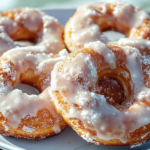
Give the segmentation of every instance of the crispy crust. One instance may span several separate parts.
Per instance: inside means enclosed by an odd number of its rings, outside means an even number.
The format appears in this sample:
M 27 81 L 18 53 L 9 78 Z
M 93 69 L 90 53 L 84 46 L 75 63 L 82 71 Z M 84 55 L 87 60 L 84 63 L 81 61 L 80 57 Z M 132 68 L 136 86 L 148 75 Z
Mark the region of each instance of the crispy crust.
M 134 30 L 133 31 L 129 24 L 129 23 L 123 20 L 123 18 L 118 24 L 118 21 L 119 19 L 114 18 L 113 14 L 113 10 L 117 7 L 116 3 L 106 3 L 107 11 L 105 14 L 101 12 L 101 8 L 96 7 L 96 3 L 88 6 L 93 10 L 95 10 L 95 11 L 100 13 L 101 14 L 100 16 L 96 16 L 92 17 L 91 18 L 93 22 L 93 23 L 98 25 L 101 32 L 112 29 L 122 33 L 125 34 L 126 37 L 131 37 L 129 38 L 135 37 L 139 37 L 143 39 L 150 39 L 150 20 L 149 18 L 145 19 L 143 23 L 138 27 L 134 28 Z M 74 14 L 68 21 L 65 26 L 64 31 L 64 40 L 67 48 L 70 52 L 75 51 L 71 49 L 72 45 L 70 41 L 71 39 L 72 30 L 71 26 L 71 22 L 76 16 L 77 15 L 81 13 L 80 10 L 77 10 Z M 84 47 L 81 45 L 76 45 L 77 50 Z M 137 9 L 137 8 L 131 5 L 131 6 L 133 9 L 133 10 Z M 98 3 L 98 5 L 101 4 L 103 5 L 105 3 Z M 80 22 L 82 21 L 78 19 L 78 22 Z M 138 9 L 140 10 L 139 7 Z
M 58 134 L 53 129 L 55 121 L 58 118 L 54 118 L 53 114 L 46 108 L 42 108 L 41 110 L 38 110 L 37 115 L 34 117 L 29 114 L 23 118 L 22 119 L 17 129 L 15 129 L 8 125 L 8 119 L 4 117 L 2 113 L 0 111 L 0 133 L 5 135 L 8 136 L 20 137 L 32 139 L 40 139 Z M 43 20 L 37 25 L 36 30 L 32 31 L 25 27 L 25 26 L 21 20 L 16 20 L 16 14 L 21 14 L 24 8 L 22 9 L 14 9 L 0 14 L 0 17 L 5 17 L 9 18 L 14 21 L 17 25 L 17 28 L 15 28 L 15 34 L 14 32 L 6 33 L 15 41 L 26 40 L 34 42 L 39 42 L 39 37 L 38 33 L 40 32 L 43 33 L 44 28 L 43 24 L 44 24 Z M 36 87 L 41 93 L 43 92 L 42 87 L 47 76 L 43 73 L 40 75 L 35 74 L 34 70 L 29 67 L 31 66 L 28 66 L 28 70 L 20 75 L 19 80 L 20 81 L 17 81 L 18 84 L 21 83 L 29 84 Z M 57 34 L 58 32 L 58 41 L 60 41 L 61 42 L 58 44 L 58 48 L 53 52 L 56 53 L 65 48 L 65 46 L 63 40 L 63 29 L 62 25 L 58 22 L 56 20 L 56 24 L 55 29 Z M 6 62 L 10 64 L 11 68 L 15 67 L 14 66 L 14 65 L 10 60 L 4 59 L 1 56 L 0 63 L 0 75 L 6 77 L 3 73 L 3 70 L 1 66 L 1 62 L 3 61 L 3 63 Z M 60 133 L 67 125 L 63 119 L 58 121 L 58 125 L 60 126 Z M 12 81 L 10 77 L 7 77 L 8 78 L 14 88 L 17 85 L 14 85 L 16 81 Z M 43 14 L 38 10 L 30 8 L 29 7 L 29 12 L 30 10 L 37 11 L 41 16 L 45 14 Z M 44 46 L 48 49 L 51 45 L 51 42 L 49 45 L 47 38 L 47 42 Z M 19 72 L 18 68 L 15 68 L 16 73 L 18 70 Z M 1 24 L 4 28 L 5 30 L 5 25 Z M 49 53 L 49 51 L 45 51 L 45 53 Z M 51 28 L 48 23 L 48 28 Z M 44 42 L 43 40 L 40 41 Z M 4 31 L 7 32 L 7 30 Z
M 21 137 L 21 138 L 36 139 L 42 139 L 44 138 L 53 136 L 59 134 L 59 133 L 56 134 L 53 129 L 54 124 L 49 121 L 50 118 L 53 123 L 55 120 L 48 110 L 44 109 L 41 110 L 39 110 L 36 116 L 37 117 L 32 117 L 29 115 L 24 118 L 19 125 L 20 126 L 16 129 L 13 128 L 7 125 L 7 118 L 5 118 L 0 112 L 0 133 L 6 136 Z M 63 120 L 59 122 L 59 124 L 61 131 L 68 125 Z M 28 131 L 23 127 L 27 127 L 32 129 L 35 131 L 30 132 L 30 130 Z M 45 117 L 45 115 L 46 113 L 48 117 Z
M 69 125 L 81 136 L 86 139 L 87 133 L 87 132 L 91 134 L 87 136 L 89 137 L 87 138 L 91 137 L 93 143 L 98 144 L 113 146 L 133 145 L 144 143 L 150 139 L 150 133 L 149 131 L 150 127 L 150 123 L 146 125 L 142 126 L 134 131 L 127 134 L 127 141 L 128 142 L 124 143 L 117 139 L 113 139 L 108 141 L 101 139 L 99 139 L 96 135 L 97 135 L 96 131 L 94 129 L 92 130 L 87 127 L 87 125 L 86 127 L 82 121 L 76 118 L 67 118 L 64 112 L 69 112 L 70 108 L 69 104 L 65 101 L 64 101 L 63 97 L 59 91 L 52 91 L 52 101 L 55 108 L 60 115 L 63 116 L 64 119 L 67 123 Z M 99 58 L 98 53 L 94 52 L 94 54 L 92 49 L 84 49 L 86 48 L 82 49 L 70 54 L 69 56 L 58 69 L 59 72 L 68 64 L 70 59 L 68 58 L 72 58 L 74 57 L 80 53 L 84 53 L 89 54 L 91 55 L 94 61 L 97 65 L 95 66 L 98 66 L 99 62 Z M 117 57 L 123 61 L 125 60 L 123 59 L 121 59 L 121 58 L 123 54 L 119 53 L 119 49 L 121 49 L 117 46 L 109 45 L 107 45 L 115 54 L 119 56 Z M 128 93 L 126 93 L 127 95 L 126 99 L 128 99 L 128 97 L 130 94 L 131 90 L 129 86 L 129 81 L 132 79 L 126 78 L 126 79 L 122 77 L 124 83 L 121 85 L 127 87 Z M 55 104 L 55 99 L 57 99 L 57 103 L 58 103 L 61 109 L 61 111 Z M 103 75 L 102 75 L 97 72 L 97 73 L 100 79 Z M 121 111 L 120 107 L 114 106 L 120 111 Z M 79 110 L 78 106 L 73 106 L 75 107 Z M 123 82 L 119 79 L 120 81 L 118 82 Z M 147 105 L 150 105 L 148 102 Z M 125 90 L 124 88 L 124 92 L 126 92 Z M 126 70 L 125 68 L 122 69 Z M 117 77 L 116 80 L 118 80 Z M 97 137 L 95 138 L 94 138 L 95 136 Z
M 1 13 L 0 16 L 0 17 L 4 17 L 9 18 L 15 23 L 16 23 L 15 28 L 10 22 L 10 28 L 9 25 L 9 24 L 4 24 L 0 25 L 3 26 L 5 30 L 6 34 L 7 34 L 15 41 L 30 41 L 36 45 L 41 45 L 45 46 L 46 49 L 45 53 L 54 53 L 56 54 L 61 50 L 65 48 L 65 46 L 63 38 L 63 26 L 54 18 L 45 14 L 42 12 L 36 9 L 32 8 L 23 8 L 21 9 L 15 9 Z M 23 19 L 17 19 L 17 16 L 21 15 L 22 11 L 25 17 L 26 13 L 26 9 L 30 12 L 30 10 L 32 14 L 32 11 L 36 13 L 41 17 L 37 18 L 39 19 L 39 23 L 34 27 L 37 27 L 33 30 L 29 29 L 25 25 L 25 22 L 21 20 Z M 48 29 L 52 29 L 55 31 L 56 35 L 54 35 L 57 39 L 57 43 L 56 41 L 52 42 L 52 38 L 47 36 L 48 35 L 53 37 L 53 36 L 49 31 L 45 32 L 43 31 Z M 54 45 L 55 50 L 48 50 Z M 13 32 L 9 32 L 10 29 L 11 27 Z M 50 22 L 51 18 L 53 21 Z M 36 20 L 33 21 L 36 23 Z M 27 22 L 26 22 L 27 25 L 29 23 Z M 13 27 L 14 28 L 16 29 L 14 31 Z M 7 28 L 9 28 L 9 29 L 8 31 Z M 44 18 L 45 16 L 46 18 L 46 19 Z M 46 33 L 47 35 L 45 35 Z M 46 38 L 44 37 L 46 36 Z
M 25 40 L 30 40 L 34 42 L 36 42 L 38 38 L 38 37 L 37 33 L 42 29 L 43 25 L 43 23 L 41 22 L 37 29 L 37 31 L 33 32 L 29 30 L 26 28 L 25 27 L 22 23 L 17 21 L 16 19 L 15 21 L 15 14 L 18 13 L 18 14 L 21 13 L 22 10 L 20 9 L 12 9 L 14 10 L 7 11 L 0 14 L 0 16 L 5 17 L 7 17 L 11 19 L 17 23 L 17 32 L 16 30 L 15 34 L 11 34 L 10 36 L 14 41 Z
M 37 115 L 34 117 L 29 114 L 23 118 L 22 119 L 17 129 L 11 127 L 8 123 L 8 119 L 0 112 L 0 133 L 4 135 L 9 136 L 19 137 L 31 139 L 40 139 L 48 137 L 59 134 L 55 132 L 53 127 L 55 126 L 56 119 L 50 111 L 46 108 L 41 108 L 43 109 L 38 110 Z M 20 83 L 24 83 L 29 84 L 36 87 L 41 93 L 46 91 L 47 89 L 43 91 L 42 89 L 43 83 L 46 78 L 46 75 L 44 74 L 35 74 L 34 70 L 29 67 L 29 69 L 25 72 L 21 73 L 21 75 L 20 75 L 18 84 Z M 12 81 L 10 76 L 3 72 L 3 68 L 1 67 L 0 68 L 0 76 L 4 76 L 7 77 L 7 78 L 14 88 L 16 86 L 15 81 Z M 9 63 L 11 67 L 10 68 L 10 69 L 14 68 L 17 73 L 18 69 L 19 68 L 15 68 L 13 62 L 12 64 L 11 60 L 1 58 L 0 61 L 0 67 L 2 64 L 3 63 Z M 60 133 L 67 125 L 63 119 L 59 119 L 58 124 L 60 128 Z M 45 93 L 48 94 L 48 91 Z

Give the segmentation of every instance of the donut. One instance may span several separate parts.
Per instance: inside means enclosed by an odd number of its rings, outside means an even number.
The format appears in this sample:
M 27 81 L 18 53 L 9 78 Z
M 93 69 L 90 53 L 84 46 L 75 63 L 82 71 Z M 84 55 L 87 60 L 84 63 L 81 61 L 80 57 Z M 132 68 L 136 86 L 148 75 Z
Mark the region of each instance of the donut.
M 117 41 L 113 41 L 109 42 L 109 46 L 110 44 L 112 45 L 127 46 L 129 46 L 134 47 L 138 49 L 142 55 L 147 56 L 145 55 L 150 55 L 150 40 L 135 38 L 122 38 Z
M 1 13 L 0 16 L 0 56 L 6 51 L 12 48 L 16 47 L 16 45 L 15 41 L 29 41 L 33 42 L 34 46 L 40 45 L 41 46 L 45 46 L 46 50 L 45 53 L 53 53 L 57 54 L 60 50 L 64 49 L 65 47 L 63 40 L 63 28 L 56 18 L 49 16 L 46 14 L 36 9 L 32 8 L 24 8 L 20 9 L 15 9 Z
M 92 143 L 106 145 L 138 145 L 150 140 L 150 75 L 149 77 L 150 69 L 150 61 L 149 57 L 143 56 L 140 53 L 138 49 L 128 46 L 106 45 L 100 41 L 88 43 L 81 49 L 72 53 L 63 61 L 59 62 L 55 65 L 51 75 L 51 87 L 49 90 L 54 106 L 59 114 L 63 116 L 64 120 L 85 140 Z M 113 80 L 112 85 L 109 84 L 109 80 Z M 116 93 L 121 96 L 115 96 Z M 104 89 L 102 89 L 104 83 Z M 117 87 L 115 91 L 114 87 Z M 114 86 L 110 88 L 113 84 Z M 116 90 L 117 92 L 113 94 Z
M 106 3 L 99 2 L 97 3 L 80 6 L 75 13 L 72 18 L 71 17 L 67 23 L 66 23 L 64 31 L 64 37 L 65 43 L 67 47 L 70 52 L 75 51 L 79 49 L 84 47 L 84 44 L 86 44 L 90 42 L 100 41 L 104 43 L 108 43 L 108 38 L 102 34 L 103 31 L 112 30 L 114 30 L 123 33 L 127 37 L 136 37 L 144 39 L 150 39 L 150 20 L 148 14 L 143 11 L 142 10 L 127 3 L 122 2 L 118 2 Z
M 41 47 L 35 47 L 31 46 L 30 49 L 27 47 L 14 48 L 4 53 L 0 60 L 0 133 L 4 135 L 9 136 L 19 137 L 33 139 L 40 139 L 55 135 L 61 132 L 67 125 L 63 119 L 55 110 L 53 106 L 49 96 L 48 89 L 50 88 L 51 72 L 56 62 L 66 59 L 65 58 L 68 53 L 65 49 L 59 52 L 59 54 L 52 54 L 39 53 Z M 19 83 L 23 83 L 31 85 L 35 87 L 39 90 L 40 94 L 38 95 L 29 95 L 25 93 L 18 89 L 14 89 Z

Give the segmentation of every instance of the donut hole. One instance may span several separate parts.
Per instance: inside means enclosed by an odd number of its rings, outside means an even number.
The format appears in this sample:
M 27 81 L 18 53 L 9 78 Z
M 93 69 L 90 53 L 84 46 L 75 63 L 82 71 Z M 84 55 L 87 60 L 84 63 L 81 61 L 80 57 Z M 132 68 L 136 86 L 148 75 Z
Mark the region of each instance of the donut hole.
M 31 35 L 29 34 L 26 38 L 26 35 L 25 36 L 25 37 L 24 37 L 20 35 L 19 36 L 14 38 L 12 36 L 12 38 L 14 41 L 15 46 L 20 47 L 31 46 L 36 44 L 38 40 L 37 36 L 33 34 L 34 35 Z M 31 36 L 29 37 L 28 38 L 29 35 Z
M 39 39 L 39 37 L 37 33 L 38 33 L 39 31 L 36 33 L 30 31 L 25 28 L 21 29 L 19 28 L 16 34 L 12 35 L 11 35 L 8 33 L 7 33 L 14 42 L 14 45 L 20 47 L 22 47 L 34 45 L 38 43 Z
M 33 45 L 37 43 L 33 41 L 27 41 L 23 40 L 25 41 L 21 40 L 23 41 L 14 41 L 15 46 L 20 47 L 32 46 Z
M 96 93 L 103 95 L 104 95 L 108 103 L 114 106 L 119 105 L 121 105 L 123 102 L 125 98 L 123 90 L 121 86 L 116 80 L 104 77 L 100 79 L 99 80 L 96 87 Z
M 33 86 L 28 85 L 26 84 L 20 83 L 19 85 L 14 88 L 17 89 L 22 90 L 22 92 L 27 94 L 30 95 L 35 94 L 33 95 L 38 95 L 39 94 L 39 90 Z
M 125 38 L 126 37 L 125 34 L 124 34 L 120 32 L 111 30 L 108 30 L 101 33 L 106 36 L 109 40 L 114 41 L 116 41 L 120 39 L 121 38 Z

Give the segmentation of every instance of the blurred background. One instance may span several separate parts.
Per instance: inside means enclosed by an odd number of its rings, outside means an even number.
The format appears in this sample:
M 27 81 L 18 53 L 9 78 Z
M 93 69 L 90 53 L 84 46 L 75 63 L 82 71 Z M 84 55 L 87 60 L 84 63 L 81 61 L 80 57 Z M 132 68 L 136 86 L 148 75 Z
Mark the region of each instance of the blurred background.
M 80 5 L 87 3 L 92 3 L 100 1 L 106 2 L 110 2 L 115 0 L 0 0 L 0 12 L 15 8 L 26 7 L 32 7 L 44 9 L 48 9 L 63 8 L 75 8 L 79 6 Z M 139 7 L 148 12 L 150 12 L 150 0 L 119 0 L 121 1 L 128 2 Z

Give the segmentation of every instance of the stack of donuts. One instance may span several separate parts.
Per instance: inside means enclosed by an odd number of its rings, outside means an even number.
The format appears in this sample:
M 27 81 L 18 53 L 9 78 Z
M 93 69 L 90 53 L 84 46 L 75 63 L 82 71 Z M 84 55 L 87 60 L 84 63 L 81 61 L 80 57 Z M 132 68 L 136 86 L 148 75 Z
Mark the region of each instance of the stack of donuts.
M 0 133 L 7 136 L 20 137 L 34 139 L 41 139 L 58 134 L 68 125 L 72 127 L 82 138 L 91 143 L 106 145 L 134 145 L 144 143 L 150 139 L 150 19 L 148 14 L 140 9 L 129 4 L 121 2 L 104 3 L 98 3 L 80 6 L 72 17 L 67 22 L 64 29 L 57 19 L 46 14 L 36 9 L 31 8 L 15 9 L 0 14 L 0 109 Z M 21 83 L 25 83 L 35 87 L 39 90 L 40 95 L 29 95 L 14 87 Z M 102 32 L 108 30 L 114 30 L 125 34 L 126 38 L 122 38 L 117 41 L 110 41 Z M 33 44 L 23 46 L 18 44 L 18 41 L 29 41 Z

